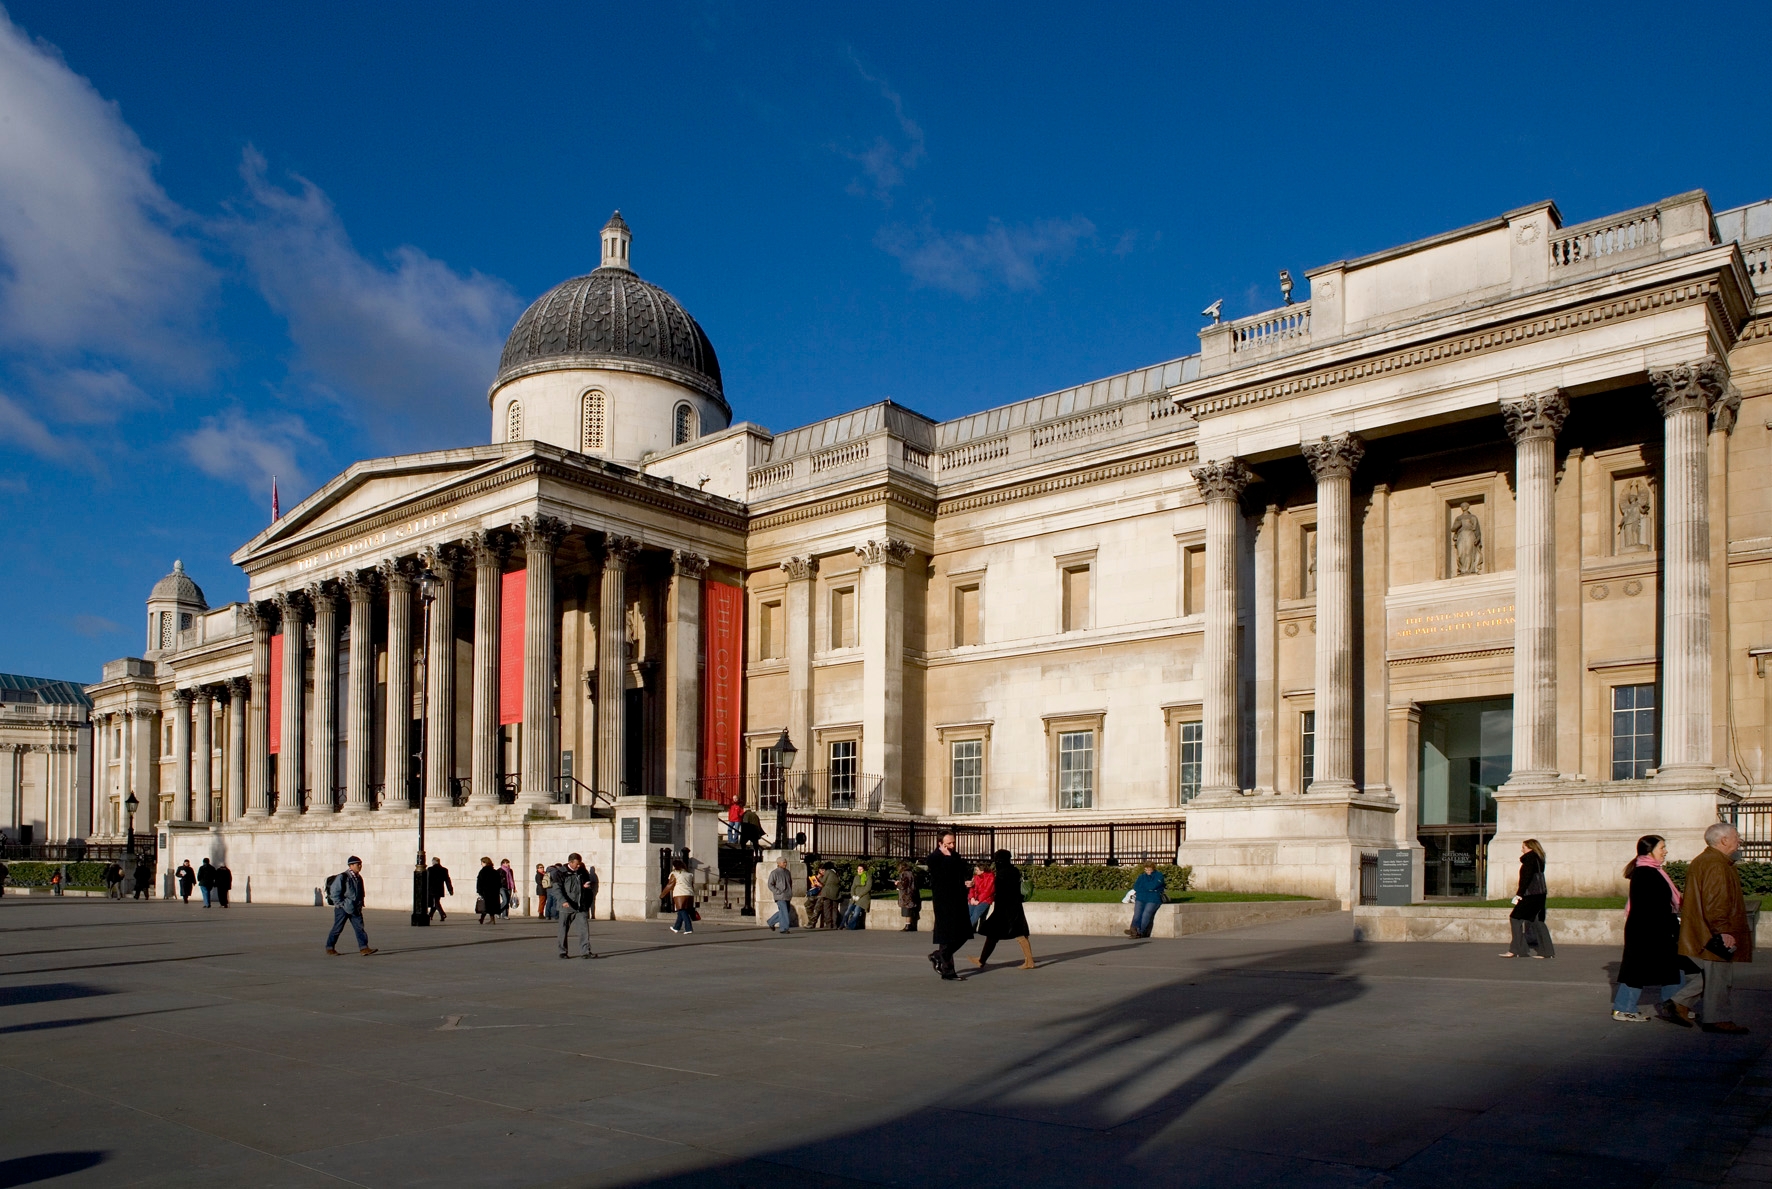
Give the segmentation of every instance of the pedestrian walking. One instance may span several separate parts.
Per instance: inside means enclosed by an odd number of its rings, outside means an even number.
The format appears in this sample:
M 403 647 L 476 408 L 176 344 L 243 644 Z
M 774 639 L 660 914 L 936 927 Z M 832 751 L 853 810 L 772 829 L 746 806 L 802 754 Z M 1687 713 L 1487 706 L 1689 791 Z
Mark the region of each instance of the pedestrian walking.
M 362 860 L 355 855 L 348 857 L 346 870 L 328 879 L 326 887 L 326 900 L 335 907 L 334 923 L 327 937 L 325 953 L 337 956 L 336 944 L 347 922 L 351 925 L 358 940 L 362 957 L 378 952 L 369 946 L 362 915 L 366 900 L 366 889 L 361 876 Z
M 921 909 L 921 902 L 915 870 L 908 861 L 900 861 L 895 885 L 901 917 L 905 922 L 901 931 L 917 932 Z
M 818 918 L 817 927 L 823 929 L 834 929 L 838 927 L 838 909 L 842 892 L 840 877 L 833 864 L 827 861 L 821 867 L 822 876 L 817 904 Z
M 1156 871 L 1154 863 L 1146 862 L 1140 875 L 1135 879 L 1132 891 L 1134 910 L 1132 923 L 1126 932 L 1130 938 L 1150 938 L 1157 910 L 1166 898 L 1165 878 Z
M 973 932 L 967 907 L 967 881 L 971 873 L 971 866 L 956 850 L 956 835 L 948 832 L 941 834 L 937 847 L 926 859 L 934 915 L 933 936 L 936 947 L 928 956 L 939 976 L 946 981 L 957 979 L 953 959 L 957 950 L 973 937 Z
M 63 868 L 59 867 L 51 873 L 50 884 L 52 895 L 58 897 L 63 896 L 65 878 Z M 4 882 L 7 875 L 6 864 L 0 863 L 0 895 L 4 895 Z
M 505 895 L 501 917 L 508 921 L 511 908 L 517 899 L 517 880 L 509 859 L 501 860 L 500 869 L 505 885 Z
M 440 858 L 434 857 L 430 868 L 426 871 L 428 907 L 427 912 L 427 919 L 434 915 L 440 922 L 446 922 L 447 916 L 442 903 L 444 895 L 453 895 L 453 885 L 448 869 L 442 865 Z
M 851 902 L 844 916 L 844 927 L 850 930 L 863 930 L 866 926 L 867 917 L 871 907 L 872 879 L 865 864 L 858 864 L 851 885 Z
M 211 905 L 215 884 L 215 870 L 208 857 L 204 857 L 196 873 L 196 881 L 202 897 L 203 905 L 207 910 Z
M 195 883 L 195 872 L 187 860 L 181 862 L 180 866 L 176 869 L 175 874 L 182 902 L 188 905 Z
M 576 932 L 580 957 L 588 959 L 598 956 L 591 949 L 588 925 L 594 903 L 595 889 L 594 874 L 584 864 L 580 853 L 569 854 L 566 864 L 549 869 L 550 888 L 558 905 L 558 958 L 569 958 L 569 939 Z
M 1528 953 L 1535 958 L 1554 958 L 1555 950 L 1546 920 L 1546 906 L 1548 887 L 1545 876 L 1546 858 L 1543 846 L 1535 839 L 1527 839 L 1521 845 L 1520 873 L 1510 919 L 1512 934 L 1510 950 L 1499 955 L 1505 958 L 1512 958 Z
M 992 870 L 982 870 L 974 874 L 968 886 L 968 902 L 970 923 L 976 932 L 980 923 L 991 910 L 996 876 Z
M 1678 948 L 1680 955 L 1695 960 L 1701 972 L 1688 980 L 1672 998 L 1688 1019 L 1702 996 L 1698 1013 L 1704 1031 L 1743 1036 L 1750 1031 L 1732 1020 L 1732 989 L 1735 967 L 1752 961 L 1753 936 L 1736 865 L 1743 844 L 1734 826 L 1716 822 L 1705 831 L 1706 849 L 1690 862 L 1686 876 Z
M 741 846 L 760 853 L 764 832 L 759 815 L 754 808 L 746 807 L 741 820 L 739 841 Z
M 476 878 L 476 911 L 479 923 L 484 924 L 489 918 L 496 921 L 500 913 L 505 889 L 504 875 L 495 865 L 489 856 L 483 856 Z
M 1021 892 L 1021 874 L 1008 850 L 1000 849 L 993 854 L 994 896 L 993 906 L 981 929 L 985 940 L 980 954 L 972 960 L 982 970 L 999 941 L 1014 939 L 1018 941 L 1024 960 L 1020 968 L 1026 970 L 1036 969 Z
M 0 897 L 4 896 L 5 887 L 6 881 L 9 876 L 10 872 L 9 866 L 3 862 L 0 862 Z M 52 874 L 52 887 L 55 883 L 55 876 Z M 59 894 L 58 888 L 55 894 Z
M 784 935 L 791 932 L 793 910 L 791 901 L 794 881 L 786 857 L 777 858 L 775 867 L 769 872 L 766 881 L 767 889 L 776 906 L 776 912 L 767 922 L 770 928 Z
M 133 877 L 133 899 L 140 900 L 151 899 L 152 864 L 145 855 L 137 856 Z
M 729 805 L 727 810 L 726 831 L 728 844 L 735 846 L 739 845 L 744 808 L 740 800 L 734 799 Z
M 108 898 L 115 899 L 122 899 L 121 890 L 123 877 L 120 863 L 114 860 L 104 866 L 102 873 L 102 878 L 106 888 Z
M 1624 878 L 1630 883 L 1625 913 L 1624 946 L 1612 1008 L 1612 1019 L 1622 1022 L 1649 1022 L 1652 1017 L 1637 1011 L 1644 987 L 1660 987 L 1660 1001 L 1655 1015 L 1686 1028 L 1691 1023 L 1673 1010 L 1672 999 L 1683 981 L 1678 952 L 1679 918 L 1682 896 L 1663 866 L 1667 851 L 1665 840 L 1654 834 L 1638 839 L 1635 857 L 1624 867 Z
M 539 915 L 545 920 L 557 920 L 559 913 L 552 877 L 544 864 L 537 863 L 534 877 L 536 902 L 540 909 Z
M 219 906 L 225 908 L 229 906 L 229 894 L 232 884 L 232 876 L 231 869 L 223 862 L 215 867 L 215 892 L 218 900 Z
M 671 927 L 671 932 L 684 935 L 693 933 L 694 912 L 694 893 L 693 878 L 683 859 L 673 859 L 671 872 L 661 891 L 661 897 L 669 897 L 676 912 L 675 921 Z

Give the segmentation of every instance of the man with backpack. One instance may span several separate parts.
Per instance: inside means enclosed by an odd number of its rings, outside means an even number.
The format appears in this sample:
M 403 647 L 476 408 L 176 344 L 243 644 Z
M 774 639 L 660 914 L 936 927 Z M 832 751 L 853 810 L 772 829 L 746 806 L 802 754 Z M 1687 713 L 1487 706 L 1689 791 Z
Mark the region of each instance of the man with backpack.
M 583 862 L 580 854 L 575 852 L 569 855 L 566 865 L 550 868 L 548 874 L 559 899 L 558 958 L 565 959 L 572 956 L 568 951 L 569 936 L 576 930 L 580 957 L 590 959 L 598 956 L 591 950 L 588 921 L 593 910 L 597 884 L 595 874 Z
M 327 880 L 325 891 L 326 902 L 335 908 L 334 923 L 326 941 L 326 954 L 337 956 L 338 952 L 335 947 L 347 921 L 352 925 L 359 943 L 361 956 L 368 956 L 378 951 L 369 946 L 362 916 L 365 900 L 365 886 L 361 876 L 362 860 L 353 854 L 348 860 L 346 870 Z

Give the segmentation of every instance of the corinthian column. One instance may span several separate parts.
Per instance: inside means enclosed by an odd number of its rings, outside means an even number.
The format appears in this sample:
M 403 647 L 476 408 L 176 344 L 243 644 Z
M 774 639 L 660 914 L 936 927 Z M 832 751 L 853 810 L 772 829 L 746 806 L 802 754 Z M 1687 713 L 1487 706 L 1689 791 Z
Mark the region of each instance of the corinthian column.
M 788 580 L 784 603 L 788 689 L 788 713 L 786 727 L 791 739 L 799 749 L 810 747 L 813 714 L 813 658 L 815 650 L 815 618 L 812 607 L 820 561 L 813 555 L 786 558 L 780 565 Z
M 625 576 L 628 564 L 638 552 L 639 542 L 626 536 L 606 535 L 603 544 L 603 562 L 599 597 L 597 741 L 596 769 L 598 788 L 607 794 L 642 793 L 642 789 L 623 789 L 626 774 L 625 677 L 627 642 L 626 629 Z
M 374 586 L 374 575 L 371 570 L 348 573 L 342 581 L 349 603 L 348 714 L 345 813 L 361 813 L 372 809 L 373 715 L 372 700 L 376 683 L 372 619 Z
M 172 808 L 172 821 L 189 821 L 191 817 L 192 782 L 191 731 L 191 716 L 193 693 L 190 689 L 174 689 L 173 694 L 173 726 L 174 782 Z
M 1707 442 L 1711 415 L 1717 413 L 1716 429 L 1732 428 L 1740 397 L 1731 390 L 1726 369 L 1716 359 L 1707 359 L 1650 374 L 1652 394 L 1664 418 L 1664 466 L 1662 507 L 1664 516 L 1661 753 L 1658 773 L 1665 778 L 1715 777 L 1711 707 L 1710 544 Z
M 245 612 L 252 627 L 252 647 L 249 683 L 250 697 L 250 728 L 241 733 L 248 745 L 246 817 L 261 818 L 268 815 L 270 798 L 269 765 L 269 724 L 270 612 L 264 604 L 248 604 Z M 237 697 L 235 702 L 244 704 L 246 699 Z
M 698 777 L 697 764 L 700 748 L 701 681 L 700 668 L 702 582 L 708 563 L 707 557 L 678 549 L 671 554 L 673 579 L 671 584 L 666 631 L 665 790 L 668 796 L 686 798 L 694 795 L 691 783 Z
M 1555 479 L 1555 440 L 1568 413 L 1568 400 L 1559 389 L 1501 403 L 1508 433 L 1516 445 L 1516 488 L 1515 637 L 1513 695 L 1513 771 L 1508 784 L 1546 783 L 1557 779 L 1557 747 Z
M 499 643 L 503 563 L 509 552 L 509 539 L 499 530 L 476 531 L 468 535 L 468 545 L 475 563 L 475 605 L 473 657 L 471 790 L 469 804 L 475 806 L 495 806 L 499 803 L 498 760 L 500 718 L 499 691 L 500 664 Z
M 521 755 L 522 768 L 519 804 L 537 806 L 551 803 L 557 755 L 554 696 L 554 667 L 555 639 L 558 628 L 553 575 L 554 552 L 568 529 L 563 522 L 548 516 L 523 517 L 515 527 L 524 542 L 526 576 L 524 678 L 524 709 Z M 605 707 L 599 707 L 599 723 L 603 722 Z
M 314 610 L 314 630 L 315 636 L 313 726 L 311 734 L 311 796 L 308 808 L 331 812 L 337 809 L 334 790 L 337 783 L 337 653 L 338 635 L 335 596 L 329 586 L 317 583 L 306 588 L 305 593 Z
M 278 769 L 278 803 L 274 816 L 298 815 L 303 811 L 304 765 L 305 636 L 304 597 L 298 592 L 283 592 L 276 597 L 282 623 L 282 663 L 280 701 L 280 738 Z
M 859 596 L 859 634 L 863 657 L 862 692 L 862 773 L 883 779 L 883 802 L 877 806 L 868 801 L 873 789 L 857 784 L 855 809 L 904 813 L 903 784 L 903 712 L 904 652 L 903 641 L 904 567 L 914 548 L 909 542 L 887 537 L 854 547 L 862 566 Z
M 212 724 L 214 711 L 212 686 L 196 689 L 194 703 L 195 731 L 192 786 L 192 820 L 205 823 L 211 820 L 212 798 L 214 785 Z
M 226 814 L 227 820 L 238 821 L 247 815 L 247 704 L 253 685 L 249 678 L 231 677 L 225 685 L 228 710 L 227 743 L 227 764 L 225 772 Z
M 385 739 L 383 807 L 416 807 L 411 788 L 412 748 L 411 732 L 412 714 L 412 640 L 411 636 L 412 568 L 410 561 L 390 559 L 381 563 L 378 570 L 387 593 L 387 672 L 385 686 Z
M 1315 746 L 1311 793 L 1353 795 L 1353 667 L 1351 475 L 1363 456 L 1364 444 L 1355 434 L 1339 434 L 1300 446 L 1317 484 L 1317 627 L 1315 667 Z
M 1196 467 L 1192 473 L 1205 504 L 1206 523 L 1203 662 L 1205 675 L 1202 709 L 1202 761 L 1200 798 L 1231 796 L 1238 793 L 1237 555 L 1239 511 L 1237 502 L 1253 476 L 1240 460 L 1233 458 Z
M 452 778 L 454 773 L 455 699 L 456 664 L 454 618 L 456 578 L 461 559 L 460 550 L 448 545 L 427 548 L 421 556 L 421 564 L 434 575 L 433 598 L 428 610 L 429 630 L 425 654 L 427 693 L 425 712 L 425 798 L 429 808 L 446 808 L 452 805 Z

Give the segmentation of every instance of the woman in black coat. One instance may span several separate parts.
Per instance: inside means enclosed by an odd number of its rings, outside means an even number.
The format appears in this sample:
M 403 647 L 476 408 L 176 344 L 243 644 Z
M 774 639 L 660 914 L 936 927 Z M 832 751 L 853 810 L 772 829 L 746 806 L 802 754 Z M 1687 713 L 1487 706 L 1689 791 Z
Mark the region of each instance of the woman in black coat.
M 1690 1027 L 1672 1008 L 1671 999 L 1684 980 L 1677 948 L 1681 896 L 1663 867 L 1667 850 L 1664 838 L 1649 834 L 1637 841 L 1637 855 L 1623 870 L 1630 886 L 1626 911 L 1623 959 L 1620 965 L 1612 1015 L 1620 1022 L 1648 1022 L 1651 1017 L 1636 1012 L 1644 987 L 1659 987 L 1661 999 L 1656 1014 L 1667 1021 Z
M 999 940 L 1016 939 L 1025 958 L 1020 969 L 1034 969 L 1035 965 L 1021 893 L 1021 876 L 1008 850 L 997 850 L 993 856 L 995 879 L 994 903 L 989 915 L 983 923 L 981 931 L 986 939 L 981 954 L 973 959 L 975 965 L 983 968 Z
M 476 893 L 480 902 L 476 907 L 480 923 L 485 923 L 489 916 L 496 921 L 502 909 L 507 889 L 505 879 L 501 870 L 493 865 L 490 857 L 482 857 L 482 865 L 476 877 Z
M 1536 958 L 1551 958 L 1555 956 L 1553 943 L 1545 921 L 1548 887 L 1545 878 L 1546 857 L 1542 846 L 1535 838 L 1522 842 L 1519 879 L 1510 917 L 1512 940 L 1510 950 L 1500 955 L 1505 958 L 1517 957 L 1536 948 L 1539 952 L 1529 955 Z
M 933 938 L 937 947 L 928 957 L 936 971 L 944 980 L 957 979 L 953 959 L 955 952 L 973 936 L 967 901 L 967 881 L 971 874 L 971 865 L 956 852 L 956 836 L 950 832 L 941 835 L 938 846 L 926 859 L 934 918 Z

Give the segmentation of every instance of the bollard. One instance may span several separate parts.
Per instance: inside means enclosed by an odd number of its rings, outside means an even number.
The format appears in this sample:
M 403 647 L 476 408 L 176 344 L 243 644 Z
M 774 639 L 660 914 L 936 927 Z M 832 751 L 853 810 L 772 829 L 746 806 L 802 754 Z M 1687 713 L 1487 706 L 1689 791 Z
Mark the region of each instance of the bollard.
M 245 903 L 252 904 L 251 883 L 251 878 L 248 876 L 245 883 Z
M 314 906 L 319 907 L 323 907 L 323 901 L 322 892 L 319 887 L 314 887 Z

